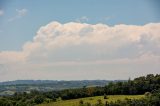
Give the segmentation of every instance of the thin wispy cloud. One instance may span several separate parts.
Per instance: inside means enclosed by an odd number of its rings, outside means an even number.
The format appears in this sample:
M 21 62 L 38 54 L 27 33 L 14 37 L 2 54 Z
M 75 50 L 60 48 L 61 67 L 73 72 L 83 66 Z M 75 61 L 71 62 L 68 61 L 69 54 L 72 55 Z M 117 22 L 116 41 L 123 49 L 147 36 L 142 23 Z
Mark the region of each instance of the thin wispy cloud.
M 0 33 L 4 31 L 0 29 Z
M 0 16 L 4 15 L 4 11 L 0 9 Z
M 98 22 L 102 23 L 111 21 L 116 17 L 112 16 L 105 16 L 100 18 L 99 18 Z
M 86 16 L 82 16 L 82 17 L 76 19 L 75 21 L 78 22 L 88 22 L 89 20 L 90 19 Z
M 105 22 L 106 21 L 107 21 L 111 19 L 113 17 L 109 16 L 107 16 L 103 18 Z
M 16 16 L 12 17 L 13 18 L 8 19 L 9 22 L 19 19 L 25 16 L 28 12 L 28 10 L 26 9 L 16 9 L 16 14 L 17 12 Z

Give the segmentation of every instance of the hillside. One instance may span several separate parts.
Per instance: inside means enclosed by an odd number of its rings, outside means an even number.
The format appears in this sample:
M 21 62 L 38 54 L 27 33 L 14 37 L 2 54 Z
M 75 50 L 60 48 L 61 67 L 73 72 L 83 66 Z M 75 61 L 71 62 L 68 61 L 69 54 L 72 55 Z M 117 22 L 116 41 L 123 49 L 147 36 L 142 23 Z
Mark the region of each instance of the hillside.
M 61 90 L 44 91 L 32 90 L 29 92 L 23 92 L 17 91 L 14 95 L 10 96 L 0 96 L 0 104 L 5 104 L 2 106 L 29 106 L 47 103 L 51 104 L 53 103 L 68 103 L 67 101 L 74 103 L 71 101 L 74 100 L 74 101 L 84 99 L 89 97 L 94 98 L 93 101 L 88 102 L 90 105 L 86 104 L 82 104 L 86 101 L 81 101 L 81 104 L 77 106 L 89 106 L 93 103 L 98 102 L 98 105 L 92 105 L 93 106 L 143 106 L 160 106 L 160 76 L 159 74 L 153 75 L 155 74 L 147 74 L 149 75 L 137 77 L 133 80 L 128 79 L 130 80 L 123 82 L 110 82 L 106 85 L 102 87 L 103 86 L 95 86 L 97 87 L 89 86 L 84 86 L 80 88 L 65 89 Z M 115 102 L 109 103 L 107 100 L 107 103 L 101 103 L 105 101 L 103 100 L 103 101 L 98 99 L 99 98 L 96 99 L 97 95 L 102 97 L 100 99 L 111 100 L 115 100 Z M 121 99 L 123 100 L 114 99 L 109 95 L 126 95 L 121 97 L 115 97 Z M 134 94 L 135 99 L 122 99 L 129 96 L 133 96 Z M 136 95 L 145 95 L 144 98 L 139 99 Z M 5 85 L 9 88 L 14 85 Z M 59 106 L 64 106 L 66 105 L 61 105 L 59 104 Z M 23 88 L 19 86 L 20 90 L 21 89 Z M 72 106 L 76 106 L 78 105 L 74 105 Z M 78 103 L 78 102 L 79 101 L 75 102 Z
M 110 82 L 112 80 L 87 80 L 71 81 L 64 81 L 48 80 L 15 80 L 17 81 L 12 81 L 0 82 L 0 95 L 11 95 L 15 93 L 15 91 L 18 92 L 30 92 L 32 90 L 44 91 L 47 92 L 45 91 L 59 90 L 73 88 L 81 88 L 85 86 L 87 87 L 92 86 L 92 87 L 99 86 L 104 86 Z M 119 80 L 114 80 L 116 81 L 113 81 L 112 82 L 117 82 Z
M 144 97 L 144 95 L 110 95 L 109 94 L 108 99 L 104 99 L 104 96 L 100 96 L 90 97 L 77 99 L 67 100 L 63 101 L 65 100 L 60 100 L 56 102 L 46 103 L 38 105 L 36 106 L 79 106 L 79 102 L 82 101 L 85 103 L 91 103 L 91 105 L 96 104 L 98 100 L 99 100 L 103 101 L 101 102 L 105 104 L 106 100 L 108 102 L 112 102 L 110 101 L 114 102 L 118 100 L 123 100 L 127 98 L 130 99 L 139 99 Z

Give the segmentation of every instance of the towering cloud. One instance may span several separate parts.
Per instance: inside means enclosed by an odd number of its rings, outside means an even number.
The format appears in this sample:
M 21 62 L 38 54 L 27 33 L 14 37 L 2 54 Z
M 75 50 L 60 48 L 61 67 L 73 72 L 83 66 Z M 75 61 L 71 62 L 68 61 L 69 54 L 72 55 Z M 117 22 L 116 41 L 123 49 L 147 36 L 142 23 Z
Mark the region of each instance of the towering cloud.
M 160 65 L 160 23 L 152 23 L 141 26 L 131 25 L 126 25 L 122 24 L 120 25 L 110 26 L 103 24 L 97 24 L 93 25 L 84 23 L 76 23 L 72 22 L 64 24 L 57 22 L 52 22 L 47 25 L 40 28 L 35 36 L 32 41 L 26 42 L 23 46 L 23 50 L 19 52 L 15 51 L 4 51 L 0 53 L 0 64 L 6 65 L 9 67 L 14 66 L 19 68 L 12 68 L 11 70 L 15 73 L 20 71 L 23 77 L 23 72 L 28 74 L 27 78 L 39 78 L 43 76 L 47 78 L 52 78 L 52 76 L 56 76 L 56 73 L 61 75 L 73 72 L 73 76 L 77 76 L 80 80 L 84 75 L 80 72 L 88 71 L 92 71 L 91 67 L 98 66 L 93 71 L 95 73 L 95 77 L 93 74 L 93 78 L 101 78 L 99 77 L 106 78 L 102 75 L 108 75 L 114 71 L 118 71 L 118 73 L 125 73 L 120 77 L 116 77 L 118 78 L 131 76 L 134 71 L 131 67 L 135 67 L 135 72 L 143 71 L 139 73 L 150 72 L 154 70 L 158 73 L 158 65 Z M 0 78 L 3 80 L 10 75 L 6 74 L 6 76 Z M 152 67 L 148 70 L 146 70 L 146 65 Z M 109 67 L 117 65 L 118 69 L 114 67 Z M 79 71 L 77 72 L 72 70 L 77 70 L 77 66 Z M 36 76 L 37 72 L 41 75 Z M 32 72 L 37 69 L 36 73 Z M 28 73 L 32 73 L 30 77 Z M 8 73 L 11 71 L 8 69 Z M 62 77 L 56 77 L 60 79 Z M 59 71 L 63 73 L 58 73 Z M 16 74 L 11 74 L 15 76 Z M 3 71 L 2 68 L 0 71 Z M 50 70 L 49 72 L 46 70 Z

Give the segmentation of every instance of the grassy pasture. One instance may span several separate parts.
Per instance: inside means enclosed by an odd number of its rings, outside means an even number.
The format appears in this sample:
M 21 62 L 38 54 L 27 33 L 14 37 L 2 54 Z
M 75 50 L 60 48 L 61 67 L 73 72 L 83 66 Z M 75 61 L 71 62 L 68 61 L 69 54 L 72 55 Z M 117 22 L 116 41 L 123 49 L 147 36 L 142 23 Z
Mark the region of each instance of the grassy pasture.
M 98 99 L 101 99 L 104 104 L 106 100 L 109 102 L 118 100 L 122 100 L 126 98 L 131 99 L 138 99 L 144 97 L 144 95 L 111 95 L 107 96 L 108 98 L 109 99 L 104 99 L 104 96 L 100 96 L 90 97 L 77 99 L 67 100 L 60 100 L 56 102 L 46 103 L 38 105 L 39 106 L 78 106 L 79 105 L 79 101 L 82 100 L 85 102 L 83 103 L 88 102 L 92 104 L 98 103 L 97 102 Z

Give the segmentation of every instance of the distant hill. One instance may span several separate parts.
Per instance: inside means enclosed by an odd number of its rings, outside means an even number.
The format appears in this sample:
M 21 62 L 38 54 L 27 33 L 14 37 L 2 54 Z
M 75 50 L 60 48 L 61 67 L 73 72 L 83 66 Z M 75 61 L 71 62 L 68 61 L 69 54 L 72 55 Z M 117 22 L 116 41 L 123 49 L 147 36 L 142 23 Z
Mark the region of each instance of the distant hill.
M 35 85 L 40 84 L 52 83 L 56 83 L 59 81 L 53 80 L 16 80 L 14 81 L 10 81 L 0 82 L 0 85 L 14 85 L 27 84 L 37 84 Z
M 56 84 L 61 84 L 63 83 L 64 85 L 67 84 L 71 85 L 69 84 L 73 85 L 72 84 L 74 85 L 75 84 L 79 84 L 85 86 L 91 85 L 96 86 L 102 86 L 108 84 L 106 83 L 113 81 L 111 80 L 78 80 L 68 81 L 60 80 L 62 81 L 52 80 L 16 80 L 14 81 L 10 81 L 0 82 L 0 86 L 3 85 L 34 85 L 49 84 L 54 84 L 58 85 Z M 121 80 L 115 80 L 112 82 L 116 82 Z
M 115 81 L 109 80 L 85 80 L 69 81 L 65 81 L 49 80 L 14 80 L 16 81 L 12 81 L 0 82 L 0 95 L 11 95 L 15 92 L 30 92 L 32 90 L 44 91 L 59 90 L 73 88 L 80 88 L 86 86 L 86 87 L 93 86 L 104 86 L 108 84 L 110 82 L 125 81 L 123 80 L 113 80 Z

